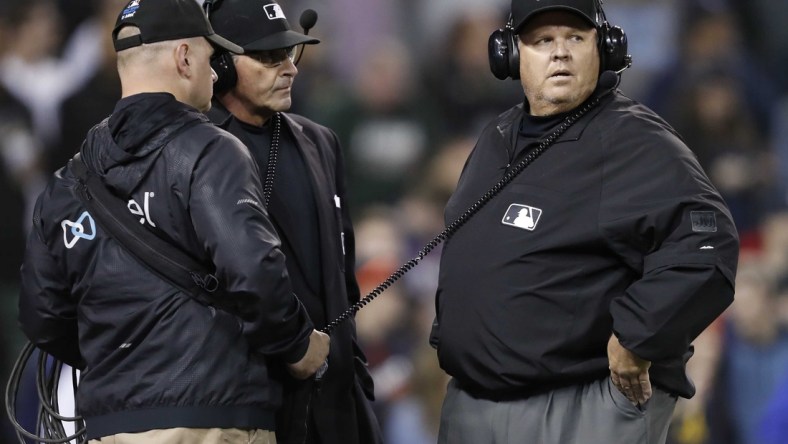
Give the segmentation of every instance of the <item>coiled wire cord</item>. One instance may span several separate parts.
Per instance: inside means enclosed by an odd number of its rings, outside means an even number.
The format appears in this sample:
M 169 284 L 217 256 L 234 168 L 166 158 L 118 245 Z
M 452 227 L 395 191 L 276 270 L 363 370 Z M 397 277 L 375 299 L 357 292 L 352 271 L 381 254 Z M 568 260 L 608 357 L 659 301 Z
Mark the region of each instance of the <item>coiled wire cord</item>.
M 39 432 L 35 434 L 25 429 L 17 420 L 16 403 L 18 392 L 25 369 L 36 348 L 32 343 L 28 342 L 23 348 L 14 365 L 5 392 L 5 406 L 8 417 L 17 435 L 20 444 L 27 444 L 26 438 L 37 443 L 67 443 L 73 440 L 78 444 L 86 444 L 85 425 L 81 416 L 69 417 L 61 415 L 58 411 L 58 386 L 63 364 L 39 349 L 35 382 L 39 405 L 37 415 L 36 428 Z M 62 422 L 74 422 L 76 431 L 73 435 L 67 435 Z M 72 382 L 75 389 L 77 385 L 76 369 L 72 373 Z

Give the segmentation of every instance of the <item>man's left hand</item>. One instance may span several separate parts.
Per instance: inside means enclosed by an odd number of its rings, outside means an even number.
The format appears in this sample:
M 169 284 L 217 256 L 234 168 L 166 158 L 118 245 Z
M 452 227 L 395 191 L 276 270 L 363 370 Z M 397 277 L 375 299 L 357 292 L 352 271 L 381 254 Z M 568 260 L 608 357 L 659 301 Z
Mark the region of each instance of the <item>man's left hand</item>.
M 640 358 L 630 351 L 622 346 L 615 335 L 611 335 L 607 348 L 611 378 L 614 385 L 634 404 L 642 405 L 652 396 L 652 388 L 648 371 L 652 362 Z

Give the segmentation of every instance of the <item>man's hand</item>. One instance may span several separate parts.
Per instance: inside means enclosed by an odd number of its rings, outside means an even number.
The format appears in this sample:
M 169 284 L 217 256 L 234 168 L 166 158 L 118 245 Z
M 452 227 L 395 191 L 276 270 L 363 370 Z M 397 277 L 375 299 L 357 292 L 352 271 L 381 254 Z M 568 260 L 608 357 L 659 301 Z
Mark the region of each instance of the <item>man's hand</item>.
M 611 372 L 611 379 L 614 385 L 634 404 L 644 404 L 652 395 L 652 389 L 648 372 L 651 362 L 640 358 L 622 346 L 615 335 L 611 335 L 607 348 L 609 363 L 609 368 Z
M 309 345 L 306 353 L 302 359 L 295 363 L 287 364 L 287 367 L 292 376 L 298 379 L 306 379 L 316 373 L 316 372 L 326 360 L 329 352 L 330 338 L 327 334 L 314 330 L 309 339 Z

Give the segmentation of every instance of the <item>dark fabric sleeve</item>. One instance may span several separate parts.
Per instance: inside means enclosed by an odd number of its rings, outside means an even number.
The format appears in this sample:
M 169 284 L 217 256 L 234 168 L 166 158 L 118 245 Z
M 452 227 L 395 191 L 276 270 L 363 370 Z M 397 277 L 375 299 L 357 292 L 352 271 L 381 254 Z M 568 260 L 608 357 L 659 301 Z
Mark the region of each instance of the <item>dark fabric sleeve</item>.
M 281 355 L 286 362 L 296 362 L 305 354 L 313 327 L 306 311 L 292 291 L 285 264 L 285 258 L 280 249 L 281 243 L 269 218 L 262 206 L 263 200 L 258 170 L 248 150 L 234 137 L 222 135 L 214 140 L 204 151 L 194 170 L 189 200 L 190 212 L 197 237 L 217 268 L 216 274 L 219 281 L 225 283 L 226 298 L 236 307 L 244 325 L 244 331 L 250 342 L 259 352 L 268 355 Z
M 607 156 L 601 206 L 601 229 L 612 246 L 637 277 L 621 296 L 614 299 L 610 308 L 614 332 L 623 346 L 642 358 L 653 361 L 681 357 L 688 349 L 691 343 L 733 300 L 735 275 L 738 257 L 738 236 L 727 207 L 698 164 L 693 154 L 672 132 L 656 124 L 616 132 L 624 141 Z
M 29 340 L 40 349 L 71 366 L 82 370 L 85 364 L 78 345 L 77 303 L 71 296 L 70 289 L 62 268 L 48 250 L 41 233 L 40 208 L 40 198 L 35 211 L 34 223 L 29 234 L 23 264 L 21 270 L 21 290 L 19 300 L 19 325 Z

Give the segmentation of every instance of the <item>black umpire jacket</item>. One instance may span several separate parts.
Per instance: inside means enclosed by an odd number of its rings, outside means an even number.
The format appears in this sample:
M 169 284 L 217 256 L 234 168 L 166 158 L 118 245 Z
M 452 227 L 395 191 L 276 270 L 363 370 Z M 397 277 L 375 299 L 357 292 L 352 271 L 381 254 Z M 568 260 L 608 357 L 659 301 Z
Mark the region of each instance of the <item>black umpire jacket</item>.
M 568 129 L 565 134 L 464 225 L 443 247 L 437 295 L 437 320 L 432 337 L 442 367 L 468 390 L 489 398 L 520 397 L 560 386 L 581 383 L 609 375 L 606 345 L 613 332 L 625 347 L 653 364 L 649 372 L 654 385 L 685 398 L 694 395 L 694 389 L 683 368 L 691 353 L 691 341 L 731 304 L 738 253 L 738 236 L 727 207 L 689 150 L 670 126 L 648 109 L 613 90 L 601 90 L 588 101 L 601 95 L 601 101 Z M 483 132 L 465 166 L 458 185 L 444 212 L 449 225 L 542 140 L 522 140 L 517 132 L 525 110 L 521 104 L 500 115 Z M 517 139 L 526 147 L 514 150 Z
M 305 162 L 308 176 L 303 178 L 314 194 L 319 224 L 320 256 L 322 288 L 312 288 L 306 276 L 304 255 L 319 250 L 314 246 L 304 245 L 305 240 L 298 234 L 302 221 L 288 220 L 288 212 L 283 210 L 288 200 L 288 190 L 273 187 L 268 212 L 282 240 L 288 271 L 294 290 L 318 328 L 334 319 L 359 299 L 359 290 L 355 275 L 355 242 L 346 195 L 343 154 L 337 137 L 331 130 L 299 115 L 282 113 L 282 132 L 288 131 Z M 298 381 L 286 374 L 281 375 L 284 385 L 284 402 L 277 419 L 277 442 L 287 444 L 304 442 L 307 424 L 312 424 L 308 432 L 317 434 L 322 444 L 374 444 L 382 441 L 379 426 L 368 401 L 373 399 L 373 382 L 366 365 L 366 359 L 357 343 L 354 321 L 352 317 L 332 330 L 327 372 L 317 386 L 312 380 Z M 235 135 L 252 150 L 255 146 L 242 126 L 220 103 L 215 101 L 208 115 L 217 125 Z M 266 174 L 266 168 L 261 166 L 261 175 Z M 293 148 L 283 145 L 282 149 Z
M 38 200 L 22 269 L 19 322 L 31 342 L 65 362 L 83 370 L 76 398 L 77 412 L 85 417 L 88 438 L 174 427 L 211 428 L 274 429 L 276 411 L 281 401 L 281 385 L 270 378 L 268 360 L 295 362 L 304 355 L 314 325 L 291 289 L 278 237 L 262 205 L 262 194 L 257 168 L 246 147 L 237 138 L 211 124 L 203 114 L 175 100 L 171 94 L 139 94 L 121 100 L 111 116 L 91 130 L 82 149 L 82 160 L 119 196 L 128 201 L 128 217 L 207 264 L 213 264 L 225 299 L 239 309 L 235 315 L 200 303 L 146 269 L 100 227 L 72 193 L 77 183 L 69 166 L 58 171 Z

